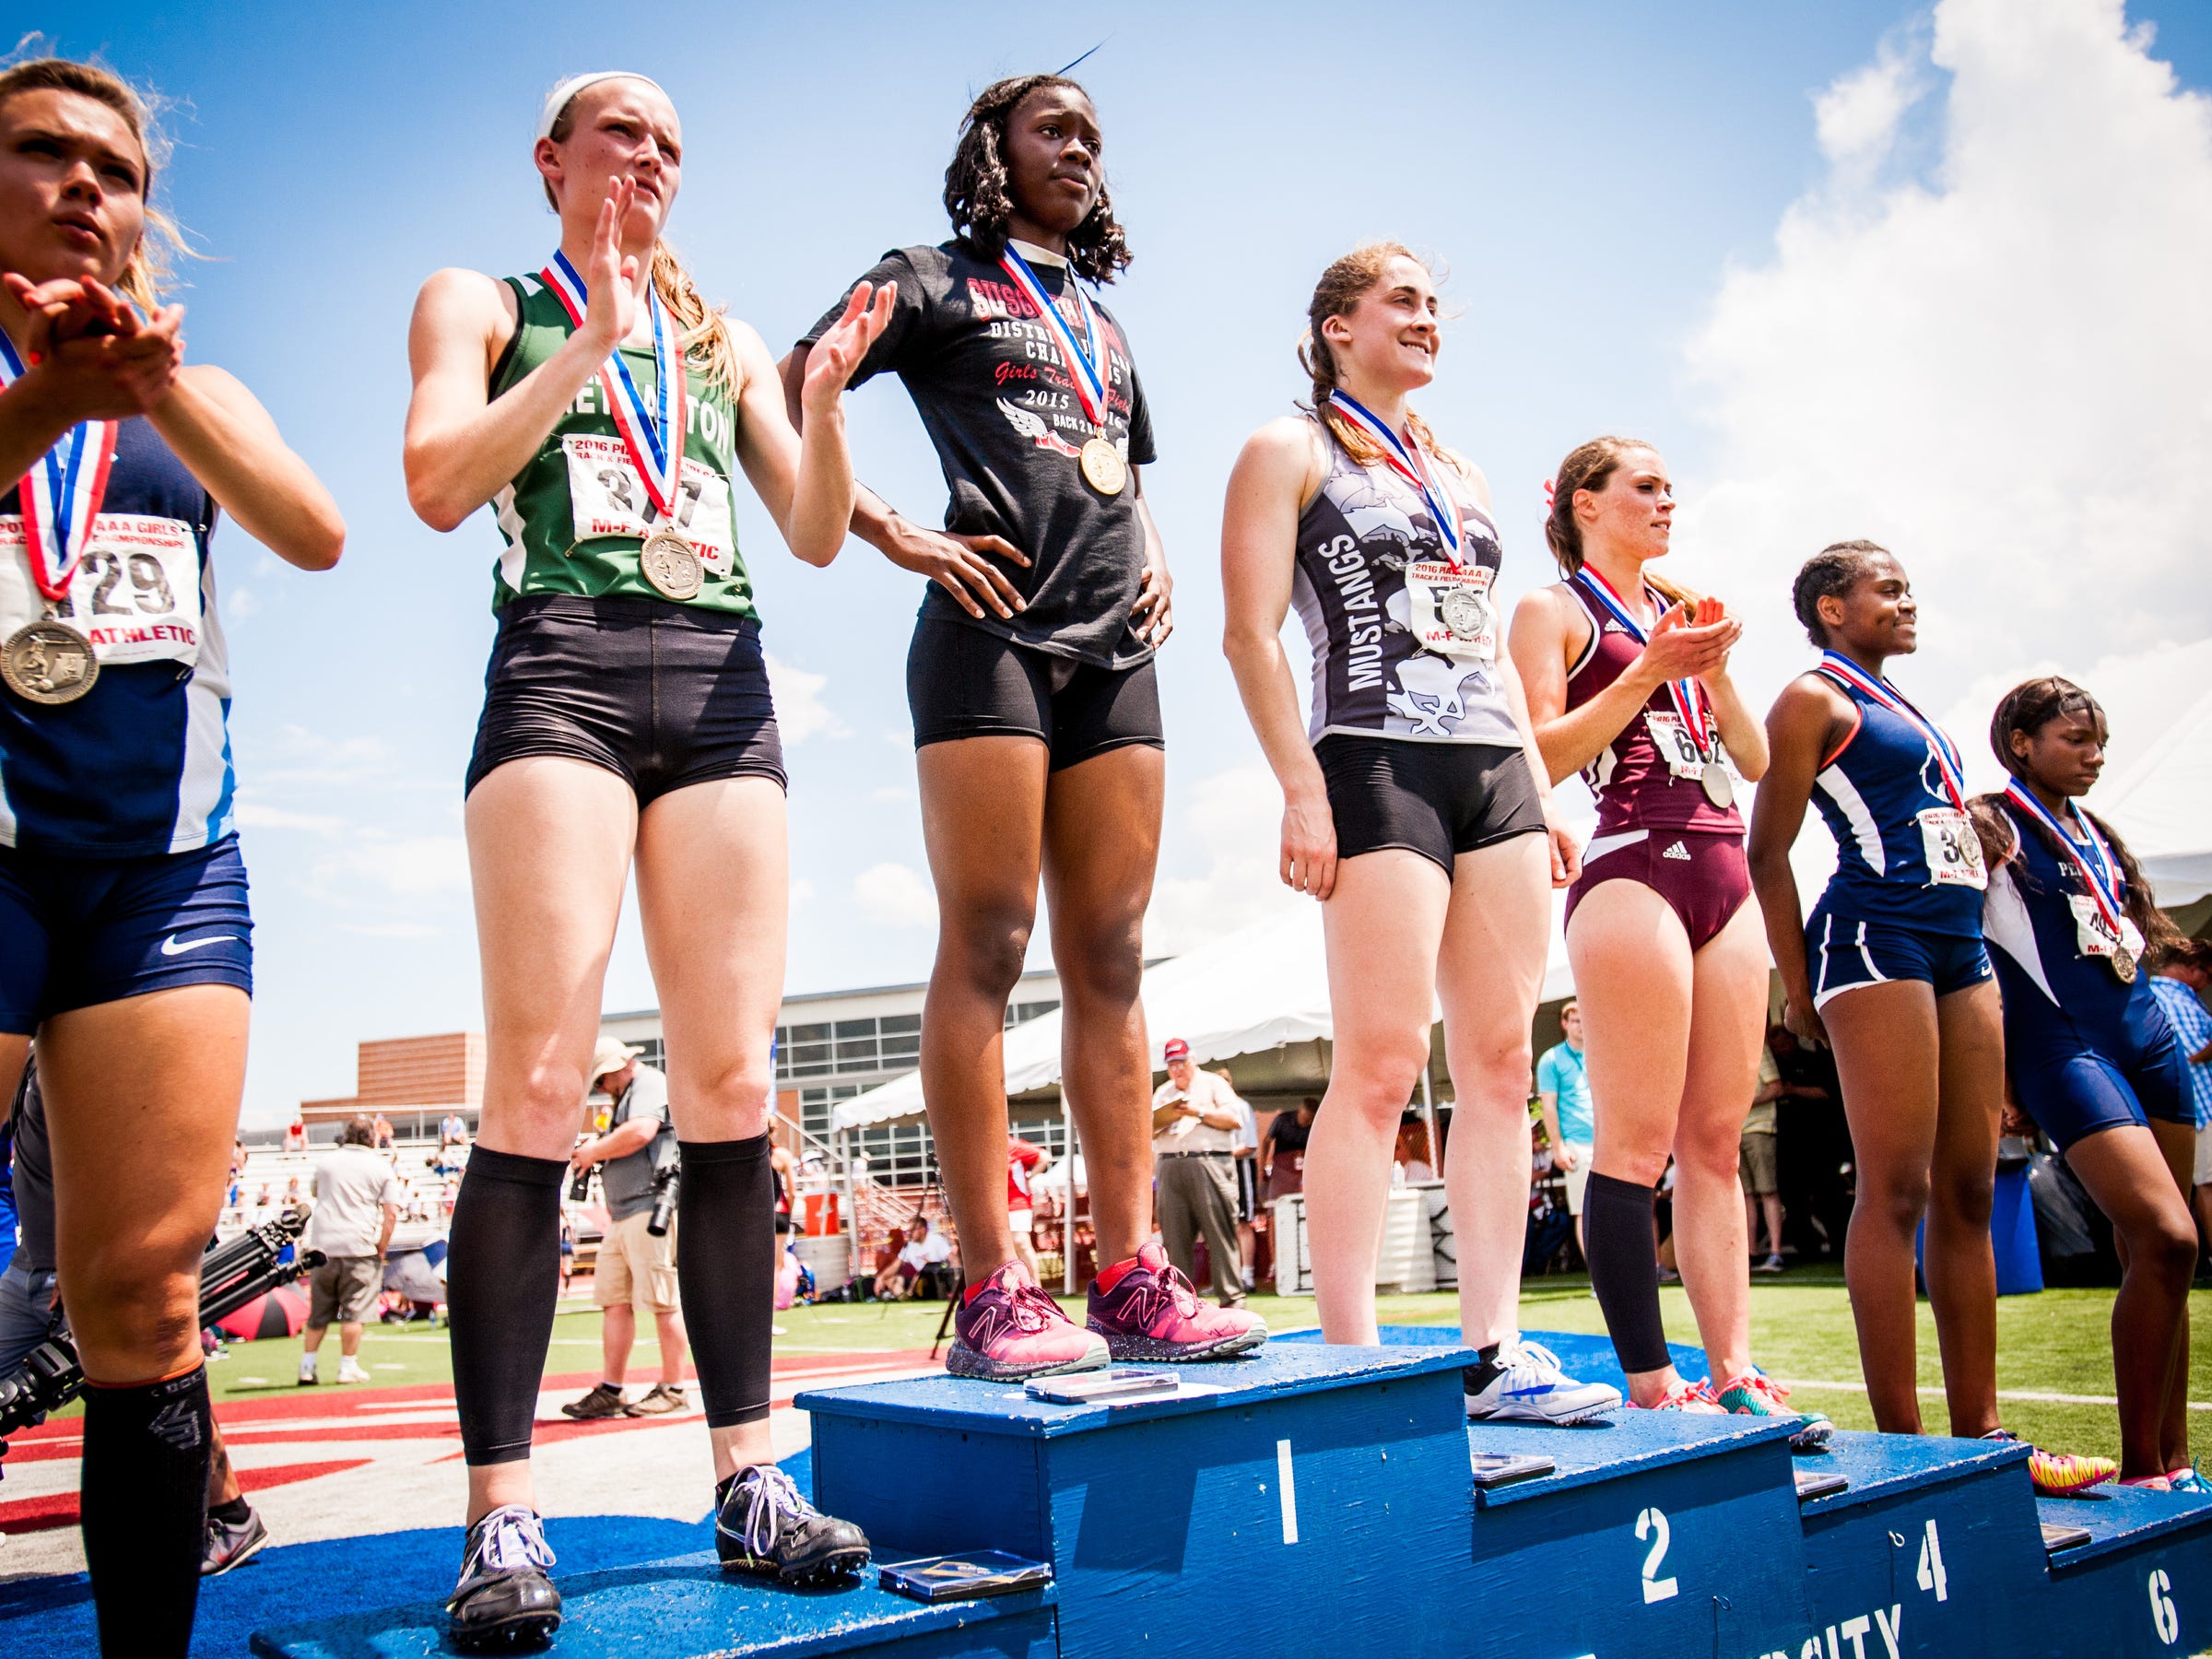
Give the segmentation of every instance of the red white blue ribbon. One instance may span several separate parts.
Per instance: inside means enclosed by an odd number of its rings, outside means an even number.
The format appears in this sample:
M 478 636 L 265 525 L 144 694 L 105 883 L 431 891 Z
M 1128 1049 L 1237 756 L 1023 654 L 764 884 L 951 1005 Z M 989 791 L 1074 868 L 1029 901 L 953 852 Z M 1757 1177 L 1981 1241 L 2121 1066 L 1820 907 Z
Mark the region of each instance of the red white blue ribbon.
M 660 515 L 675 516 L 687 435 L 688 391 L 682 355 L 655 290 L 649 283 L 645 296 L 652 323 L 657 395 L 649 408 L 618 347 L 597 371 L 613 420 Z M 588 302 L 587 286 L 565 253 L 559 251 L 541 275 L 571 317 L 573 327 L 582 328 Z
M 1101 371 L 1104 351 L 1094 308 L 1071 270 L 1067 280 L 1083 323 L 1084 337 L 1080 342 L 1022 255 L 1009 244 L 1001 256 L 1001 267 L 1034 308 L 1056 344 L 1086 418 L 1102 432 L 1107 419 L 1107 386 Z
M 1448 560 L 1457 571 L 1463 536 L 1463 526 L 1456 499 L 1436 486 L 1430 476 L 1418 443 L 1409 446 L 1383 422 L 1346 391 L 1331 390 L 1328 400 L 1332 408 L 1382 449 L 1384 461 L 1420 493 L 1443 543 Z
M 1693 677 L 1665 683 L 1669 697 L 1690 736 L 1702 752 L 1714 747 L 1714 724 L 1703 688 Z M 1648 645 L 1651 635 L 1601 573 L 1586 564 L 1574 573 L 1596 600 L 1640 645 Z M 1665 597 L 1647 582 L 1644 592 L 1657 613 L 1662 614 L 1669 607 Z
M 1818 669 L 1898 715 L 1919 732 L 1936 763 L 1947 791 L 1956 807 L 1962 812 L 1968 807 L 1960 754 L 1943 731 L 1913 707 L 1887 679 L 1867 674 L 1860 665 L 1832 649 L 1825 652 Z
M 21 478 L 18 492 L 28 553 L 35 583 L 46 600 L 58 603 L 66 598 L 72 576 L 88 547 L 104 497 L 115 453 L 119 425 L 118 421 L 85 421 L 72 428 Z M 0 393 L 26 371 L 11 340 L 0 332 Z
M 2004 793 L 2009 804 L 2037 820 L 2048 830 L 2081 874 L 2091 897 L 2114 938 L 2126 939 L 2123 897 L 2124 885 L 2116 857 L 2086 813 L 2076 814 L 2088 837 L 2087 848 L 2065 830 L 2054 815 L 2015 778 L 2008 780 Z

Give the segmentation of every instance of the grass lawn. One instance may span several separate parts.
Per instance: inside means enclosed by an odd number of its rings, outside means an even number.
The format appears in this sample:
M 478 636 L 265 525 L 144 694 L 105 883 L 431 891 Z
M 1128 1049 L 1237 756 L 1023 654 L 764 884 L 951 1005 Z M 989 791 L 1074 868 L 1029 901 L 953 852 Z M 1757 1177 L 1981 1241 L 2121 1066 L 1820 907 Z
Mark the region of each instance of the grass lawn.
M 1840 1269 L 1818 1265 L 1752 1282 L 1753 1352 L 1772 1374 L 1799 1382 L 1798 1402 L 1826 1411 L 1841 1428 L 1872 1428 L 1872 1418 L 1861 1391 L 1854 1333 Z M 1999 1300 L 1999 1390 L 2110 1397 L 2115 1390 L 2108 1339 L 2112 1289 L 2057 1290 Z M 936 1332 L 942 1303 L 801 1306 L 777 1315 L 777 1352 L 789 1355 L 926 1348 Z M 2007 1426 L 2054 1449 L 2118 1455 L 2116 1417 L 2111 1406 L 2018 1399 L 2002 1402 Z M 447 1332 L 420 1326 L 369 1328 L 360 1357 L 378 1384 L 451 1382 Z M 295 1339 L 231 1345 L 229 1359 L 211 1371 L 218 1400 L 291 1393 L 301 1345 Z M 1523 1321 L 1525 1327 L 1603 1334 L 1602 1320 L 1584 1277 L 1561 1276 L 1531 1280 L 1524 1287 Z M 587 1302 L 571 1300 L 557 1317 L 547 1370 L 552 1375 L 593 1371 L 598 1365 L 599 1314 Z M 1455 1298 L 1437 1294 L 1382 1298 L 1379 1312 L 1384 1324 L 1456 1324 Z M 1253 1305 L 1278 1331 L 1315 1323 L 1312 1299 L 1262 1296 Z M 1924 1386 L 1940 1387 L 1941 1377 L 1931 1315 L 1924 1301 L 1920 1308 L 1919 1372 Z M 1679 1287 L 1662 1291 L 1668 1333 L 1677 1341 L 1696 1342 L 1696 1326 Z M 2200 1342 L 2192 1361 L 2191 1399 L 2212 1400 L 2212 1344 Z M 641 1335 L 631 1366 L 631 1380 L 642 1382 L 657 1360 L 653 1343 Z M 2212 1291 L 2191 1298 L 2197 1329 L 2212 1332 Z M 1923 1395 L 1928 1428 L 1941 1433 L 1947 1427 L 1940 1395 Z M 335 1334 L 325 1344 L 323 1371 L 326 1385 L 335 1377 Z M 1079 1320 L 1081 1300 L 1064 1303 Z

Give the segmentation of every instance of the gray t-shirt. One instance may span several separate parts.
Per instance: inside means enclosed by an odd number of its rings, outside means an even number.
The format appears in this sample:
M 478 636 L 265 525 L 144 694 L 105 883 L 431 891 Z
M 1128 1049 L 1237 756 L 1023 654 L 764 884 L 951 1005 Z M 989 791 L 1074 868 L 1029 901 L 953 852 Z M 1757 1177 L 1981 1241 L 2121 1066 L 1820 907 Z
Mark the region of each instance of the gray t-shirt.
M 14 1147 L 11 1179 L 21 1232 L 15 1257 L 32 1274 L 49 1273 L 55 1269 L 53 1189 L 50 1149 L 34 1063 L 28 1066 L 14 1106 Z
M 602 1167 L 603 1192 L 610 1220 L 618 1221 L 652 1208 L 653 1181 L 658 1167 L 674 1149 L 666 1145 L 671 1137 L 668 1112 L 668 1088 L 665 1074 L 653 1067 L 638 1063 L 631 1081 L 615 1105 L 610 1129 L 634 1118 L 654 1118 L 660 1124 L 653 1139 L 638 1152 L 607 1160 Z
M 407 1198 L 388 1158 L 369 1147 L 343 1146 L 317 1165 L 313 1178 L 314 1205 L 302 1242 L 304 1248 L 322 1251 L 328 1258 L 375 1256 L 382 1229 L 382 1206 L 389 1204 L 404 1209 Z

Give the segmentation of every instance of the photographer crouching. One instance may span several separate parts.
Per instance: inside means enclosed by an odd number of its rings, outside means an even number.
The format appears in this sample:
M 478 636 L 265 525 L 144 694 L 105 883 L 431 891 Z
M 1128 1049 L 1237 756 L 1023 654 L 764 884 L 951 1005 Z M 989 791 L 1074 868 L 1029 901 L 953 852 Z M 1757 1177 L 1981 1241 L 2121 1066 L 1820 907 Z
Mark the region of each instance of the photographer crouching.
M 582 1397 L 561 1407 L 565 1415 L 581 1420 L 666 1414 L 688 1407 L 682 1379 L 687 1340 L 680 1312 L 676 1253 L 675 1191 L 677 1148 L 668 1112 L 668 1085 L 662 1071 L 637 1062 L 638 1050 L 603 1035 L 593 1056 L 594 1088 L 613 1097 L 614 1106 L 606 1133 L 583 1136 L 571 1155 L 572 1195 L 578 1197 L 592 1170 L 598 1168 L 608 1221 L 594 1266 L 594 1300 L 602 1312 L 603 1380 Z M 636 1402 L 625 1400 L 623 1388 L 640 1313 L 652 1315 L 659 1336 L 660 1381 Z

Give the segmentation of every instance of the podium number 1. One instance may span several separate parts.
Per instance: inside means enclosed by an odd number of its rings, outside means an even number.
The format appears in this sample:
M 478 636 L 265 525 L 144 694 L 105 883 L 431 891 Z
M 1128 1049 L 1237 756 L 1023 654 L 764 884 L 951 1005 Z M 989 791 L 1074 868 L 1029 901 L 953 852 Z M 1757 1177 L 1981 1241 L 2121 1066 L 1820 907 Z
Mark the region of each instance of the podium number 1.
M 1640 1542 L 1650 1537 L 1652 1546 L 1643 1561 L 1641 1572 L 1643 1600 L 1648 1606 L 1677 1595 L 1677 1580 L 1671 1576 L 1661 1578 L 1657 1576 L 1669 1546 L 1671 1534 L 1669 1524 L 1663 1512 L 1654 1507 L 1640 1512 L 1635 1526 L 1636 1536 Z

